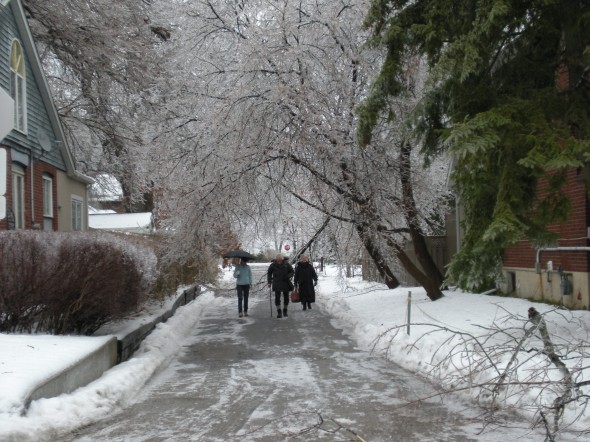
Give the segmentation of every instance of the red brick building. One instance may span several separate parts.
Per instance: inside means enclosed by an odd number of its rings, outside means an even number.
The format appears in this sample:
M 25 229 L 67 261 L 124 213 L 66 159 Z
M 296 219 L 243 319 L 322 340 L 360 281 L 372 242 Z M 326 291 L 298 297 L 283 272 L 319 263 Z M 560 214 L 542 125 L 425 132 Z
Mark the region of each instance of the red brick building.
M 566 183 L 563 188 L 563 192 L 570 202 L 571 210 L 566 221 L 549 226 L 549 230 L 559 235 L 556 243 L 544 248 L 536 249 L 527 241 L 522 241 L 516 245 L 505 250 L 503 257 L 503 270 L 507 282 L 500 288 L 517 296 L 561 303 L 568 307 L 579 309 L 590 309 L 590 287 L 590 167 L 568 170 Z M 542 184 L 538 191 L 542 192 Z
M 568 307 L 578 309 L 590 309 L 590 165 L 585 167 L 567 171 L 567 180 L 562 190 L 570 202 L 571 208 L 566 221 L 549 226 L 549 230 L 558 236 L 556 243 L 544 248 L 534 249 L 528 241 L 523 241 L 516 245 L 505 250 L 503 256 L 503 270 L 506 281 L 502 289 L 518 296 L 560 303 Z M 567 92 L 571 86 L 568 66 L 565 60 L 556 70 L 556 89 L 560 92 Z M 537 191 L 542 195 L 545 184 L 541 182 Z

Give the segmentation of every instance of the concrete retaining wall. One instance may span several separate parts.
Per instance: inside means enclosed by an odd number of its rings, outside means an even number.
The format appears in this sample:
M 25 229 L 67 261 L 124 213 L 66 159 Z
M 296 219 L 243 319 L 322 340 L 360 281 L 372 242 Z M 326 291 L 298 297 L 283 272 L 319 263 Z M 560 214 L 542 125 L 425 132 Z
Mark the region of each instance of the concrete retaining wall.
M 561 275 L 556 271 L 548 273 L 545 268 L 540 275 L 534 269 L 526 268 L 518 268 L 504 267 L 503 272 L 505 282 L 499 285 L 500 290 L 506 293 L 510 293 L 517 297 L 562 305 L 569 309 L 580 310 L 590 310 L 590 277 L 588 272 L 568 272 L 567 274 L 572 285 L 572 292 L 568 295 L 562 296 L 560 290 Z
M 68 368 L 36 387 L 26 400 L 25 405 L 27 408 L 31 401 L 42 398 L 46 398 L 55 397 L 65 393 L 69 393 L 82 386 L 86 385 L 102 376 L 105 371 L 116 365 L 117 359 L 117 338 L 113 337 L 95 351 L 87 356 L 76 364 Z
M 182 293 L 177 299 L 171 308 L 171 309 L 159 316 L 149 323 L 143 325 L 119 340 L 117 344 L 117 352 L 118 354 L 117 363 L 123 362 L 129 359 L 137 349 L 146 336 L 151 333 L 158 323 L 164 322 L 172 316 L 179 307 L 187 304 L 194 300 L 200 293 L 200 287 L 193 286 Z
M 101 377 L 104 372 L 121 362 L 128 360 L 143 341 L 160 322 L 164 322 L 172 316 L 178 308 L 191 302 L 200 294 L 200 287 L 193 286 L 183 292 L 177 299 L 170 309 L 147 324 L 143 325 L 118 341 L 115 336 L 97 350 L 86 357 L 73 366 L 69 367 L 59 374 L 37 386 L 25 400 L 25 407 L 29 406 L 30 402 L 37 399 L 55 397 L 65 393 L 69 393 Z

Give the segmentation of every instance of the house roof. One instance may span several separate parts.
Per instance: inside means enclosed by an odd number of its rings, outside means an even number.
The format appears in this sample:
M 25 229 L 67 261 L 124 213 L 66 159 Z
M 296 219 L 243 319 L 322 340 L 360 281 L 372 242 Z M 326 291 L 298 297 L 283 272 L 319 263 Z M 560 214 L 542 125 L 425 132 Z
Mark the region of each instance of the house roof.
M 93 181 L 92 178 L 82 174 L 76 170 L 74 161 L 62 128 L 58 112 L 53 100 L 48 83 L 42 68 L 42 64 L 35 45 L 26 17 L 21 0 L 10 0 L 7 7 L 11 8 L 15 18 L 16 25 L 21 36 L 21 42 L 30 61 L 31 70 L 39 87 L 40 93 L 45 107 L 61 153 L 65 163 L 68 175 L 72 178 L 90 185 Z
M 111 214 L 118 213 L 114 210 L 108 209 L 98 209 L 90 205 L 88 205 L 88 211 L 89 215 L 100 214 Z
M 132 231 L 151 231 L 153 226 L 151 212 L 143 212 L 139 213 L 111 213 L 89 214 L 89 227 L 94 229 L 109 230 Z

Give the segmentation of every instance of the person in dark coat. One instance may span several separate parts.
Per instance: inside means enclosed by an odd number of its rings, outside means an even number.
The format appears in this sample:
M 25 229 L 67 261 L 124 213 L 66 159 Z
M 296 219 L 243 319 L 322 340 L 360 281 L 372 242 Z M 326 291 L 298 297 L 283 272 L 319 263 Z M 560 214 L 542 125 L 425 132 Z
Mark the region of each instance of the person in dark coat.
M 293 288 L 293 283 L 291 282 L 294 272 L 293 268 L 279 253 L 268 268 L 267 275 L 268 286 L 271 287 L 275 294 L 275 303 L 277 310 L 277 317 L 288 316 L 289 293 Z M 281 293 L 283 296 L 283 308 L 281 311 Z
M 315 285 L 317 285 L 318 277 L 316 272 L 312 265 L 309 262 L 309 257 L 302 255 L 295 271 L 294 278 L 294 285 L 298 290 L 303 308 L 303 310 L 311 309 L 311 303 L 315 303 Z

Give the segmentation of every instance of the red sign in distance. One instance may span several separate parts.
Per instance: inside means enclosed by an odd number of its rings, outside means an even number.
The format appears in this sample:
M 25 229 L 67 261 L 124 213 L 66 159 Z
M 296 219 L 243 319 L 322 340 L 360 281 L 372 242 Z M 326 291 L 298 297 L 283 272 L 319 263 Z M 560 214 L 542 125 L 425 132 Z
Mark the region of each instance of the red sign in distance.
M 287 251 L 291 250 L 290 249 L 290 244 L 289 246 L 288 244 L 284 246 L 284 249 Z

